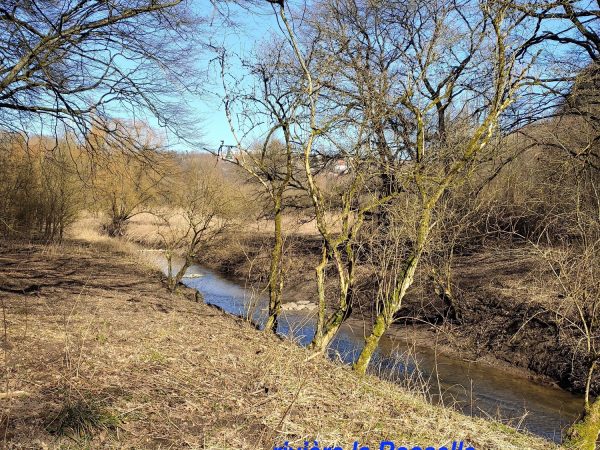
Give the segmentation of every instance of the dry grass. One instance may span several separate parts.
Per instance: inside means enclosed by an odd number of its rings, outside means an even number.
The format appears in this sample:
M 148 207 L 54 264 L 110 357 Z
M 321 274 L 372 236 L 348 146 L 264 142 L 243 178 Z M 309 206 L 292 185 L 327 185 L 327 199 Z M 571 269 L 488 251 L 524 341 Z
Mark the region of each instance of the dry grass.
M 317 358 L 306 362 L 308 352 L 290 342 L 263 335 L 248 324 L 208 306 L 191 301 L 193 293 L 168 294 L 156 273 L 96 242 L 90 245 L 72 244 L 50 248 L 18 245 L 0 246 L 0 296 L 4 318 L 2 392 L 10 394 L 1 400 L 0 440 L 6 448 L 271 448 L 287 440 L 299 446 L 306 440 L 349 448 L 355 439 L 374 447 L 383 439 L 409 444 L 443 445 L 455 439 L 469 440 L 478 449 L 554 449 L 551 443 L 519 433 L 498 423 L 469 418 L 453 411 L 430 405 L 392 384 L 371 377 L 357 378 L 348 368 Z
M 149 268 L 151 267 L 144 258 L 139 258 L 138 246 L 133 240 L 119 239 L 115 239 L 110 237 L 105 233 L 101 231 L 101 226 L 103 222 L 102 218 L 98 216 L 87 213 L 82 215 L 70 228 L 68 232 L 69 238 L 75 241 L 82 242 L 91 245 L 100 250 L 118 254 L 129 259 L 133 258 L 137 262 L 144 264 Z M 152 217 L 149 213 L 147 216 Z M 148 217 L 145 221 L 149 220 Z
M 152 244 L 158 243 L 156 233 L 156 218 L 151 214 L 147 213 L 143 213 L 135 216 L 129 221 L 127 229 L 127 236 L 131 239 Z M 294 235 L 305 236 L 318 236 L 318 231 L 314 220 L 302 214 L 295 214 L 291 213 L 284 216 L 283 221 L 284 230 L 293 230 Z M 238 232 L 243 232 L 256 234 L 260 235 L 271 236 L 273 232 L 273 221 L 266 218 L 261 218 L 254 220 L 251 218 L 243 223 L 239 224 Z M 339 218 L 329 213 L 326 220 L 334 226 L 339 226 Z M 184 227 L 183 222 L 180 226 Z

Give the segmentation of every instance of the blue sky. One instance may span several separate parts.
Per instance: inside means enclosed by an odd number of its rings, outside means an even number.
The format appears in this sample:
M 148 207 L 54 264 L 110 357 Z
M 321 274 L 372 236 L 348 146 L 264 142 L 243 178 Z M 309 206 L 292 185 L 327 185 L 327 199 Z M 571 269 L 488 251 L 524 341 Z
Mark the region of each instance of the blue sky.
M 274 33 L 280 33 L 273 8 L 269 6 L 262 8 L 253 8 L 252 12 L 246 11 L 240 8 L 231 7 L 232 19 L 236 22 L 236 27 L 227 27 L 215 20 L 207 30 L 211 33 L 210 38 L 210 44 L 225 47 L 229 53 L 244 56 L 249 55 L 255 47 Z M 215 95 L 205 95 L 200 99 L 194 99 L 191 104 L 194 113 L 197 113 L 200 122 L 198 128 L 202 131 L 201 140 L 208 149 L 216 149 L 223 140 L 227 144 L 235 144 L 219 95 L 223 92 L 220 86 L 220 76 L 216 64 L 209 65 L 210 58 L 214 58 L 214 54 L 206 53 L 198 62 L 200 70 L 209 67 L 209 76 L 214 82 L 210 89 Z M 207 0 L 202 0 L 201 5 L 205 5 L 207 9 L 212 8 Z M 235 74 L 242 71 L 234 65 L 232 70 Z

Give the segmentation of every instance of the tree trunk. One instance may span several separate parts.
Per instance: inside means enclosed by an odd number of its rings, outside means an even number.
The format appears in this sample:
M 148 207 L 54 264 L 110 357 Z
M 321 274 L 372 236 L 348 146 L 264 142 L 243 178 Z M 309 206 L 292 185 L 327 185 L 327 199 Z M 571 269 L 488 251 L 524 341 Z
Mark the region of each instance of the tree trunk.
M 281 308 L 281 295 L 283 288 L 283 282 L 281 266 L 281 262 L 283 250 L 282 221 L 281 199 L 275 199 L 274 208 L 275 215 L 274 218 L 274 244 L 271 257 L 269 281 L 269 306 L 268 315 L 264 330 L 268 332 L 277 332 L 277 321 Z
M 597 362 L 594 358 L 588 370 L 585 393 L 585 402 L 584 411 L 580 419 L 568 430 L 566 439 L 564 443 L 565 448 L 577 450 L 595 450 L 600 432 L 600 397 L 597 397 L 593 403 L 589 399 L 592 380 Z
M 584 450 L 595 450 L 598 437 L 600 433 L 600 396 L 593 402 L 586 406 L 583 416 L 579 421 L 570 428 L 564 447 L 569 449 Z
M 452 292 L 451 283 L 448 276 L 443 277 L 438 273 L 436 269 L 432 269 L 432 280 L 434 287 L 434 291 L 443 302 L 445 310 L 442 319 L 445 320 L 450 320 L 451 322 L 458 323 L 462 320 L 462 316 L 460 312 L 458 304 Z
M 339 329 L 348 316 L 349 312 L 348 306 L 338 308 L 336 312 L 329 318 L 325 325 L 318 341 L 313 340 L 311 344 L 310 348 L 318 352 L 324 352 L 328 347 L 331 342 L 336 335 Z
M 377 315 L 371 334 L 365 339 L 365 344 L 357 360 L 353 365 L 353 369 L 360 374 L 365 374 L 373 355 L 379 344 L 380 339 L 389 326 L 387 315 L 382 312 Z
M 340 289 L 339 304 L 337 310 L 325 321 L 325 307 L 319 309 L 319 333 L 316 333 L 311 344 L 310 348 L 319 352 L 324 352 L 336 335 L 343 322 L 348 318 L 351 312 L 352 305 L 354 270 L 354 262 L 352 256 L 349 254 L 349 260 L 346 267 L 348 272 L 344 272 L 344 268 L 342 260 L 339 254 L 334 251 L 337 267 L 340 285 Z M 322 286 L 320 293 L 322 292 L 323 304 L 325 300 L 324 295 L 324 278 L 320 280 Z
M 107 228 L 108 235 L 111 237 L 119 237 L 124 236 L 125 232 L 126 222 L 127 224 L 127 218 L 118 216 L 113 218 Z
M 387 330 L 393 321 L 394 314 L 398 311 L 402 304 L 403 299 L 408 289 L 413 283 L 415 272 L 421 256 L 425 248 L 426 241 L 428 237 L 432 211 L 433 207 L 433 203 L 427 205 L 423 211 L 420 220 L 413 254 L 408 260 L 400 279 L 391 295 L 384 300 L 384 304 L 382 310 L 378 313 L 371 333 L 365 340 L 365 344 L 357 360 L 353 365 L 353 369 L 361 374 L 365 374 L 372 357 L 379 344 L 380 338 Z
M 174 276 L 172 273 L 171 263 L 169 260 L 168 289 L 174 292 L 178 284 L 181 280 L 185 274 L 187 270 L 191 265 L 193 261 L 192 261 L 191 257 L 187 256 L 186 255 L 184 263 L 177 273 Z
M 309 348 L 315 350 L 320 351 L 323 346 L 323 338 L 325 323 L 326 306 L 325 291 L 325 270 L 329 259 L 326 242 L 323 242 L 321 260 L 319 264 L 315 269 L 317 282 L 318 304 L 318 312 L 317 321 L 315 329 L 315 334 Z
M 397 312 L 401 305 L 406 292 L 413 282 L 414 276 L 420 257 L 420 252 L 411 258 L 408 262 L 400 283 L 384 306 L 382 310 L 377 316 L 371 333 L 365 340 L 365 344 L 356 362 L 353 367 L 359 373 L 363 375 L 366 371 L 373 355 L 379 344 L 380 339 L 387 330 L 393 321 L 394 314 Z

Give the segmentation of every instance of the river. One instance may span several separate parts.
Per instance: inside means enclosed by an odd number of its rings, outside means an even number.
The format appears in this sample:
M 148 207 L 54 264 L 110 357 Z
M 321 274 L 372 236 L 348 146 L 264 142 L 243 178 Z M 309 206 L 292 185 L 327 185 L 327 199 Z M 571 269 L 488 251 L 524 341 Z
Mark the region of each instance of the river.
M 559 443 L 564 429 L 574 421 L 583 407 L 583 398 L 555 387 L 539 384 L 486 363 L 466 361 L 440 353 L 427 346 L 418 346 L 392 331 L 383 336 L 372 366 L 379 375 L 409 387 L 420 389 L 425 385 L 429 388 L 426 396 L 432 401 L 456 407 L 466 414 L 493 418 Z M 198 290 L 203 296 L 206 303 L 215 305 L 236 316 L 251 317 L 255 323 L 261 324 L 265 315 L 266 299 L 254 293 L 235 280 L 228 279 L 198 265 L 193 265 L 186 273 L 193 276 L 182 279 L 185 285 Z M 348 321 L 342 327 L 329 349 L 329 356 L 349 364 L 356 358 L 363 344 L 364 328 L 359 321 Z M 287 311 L 280 318 L 278 331 L 302 345 L 309 344 L 314 332 L 314 316 L 307 312 Z M 162 256 L 155 253 L 156 263 L 165 271 L 166 265 Z

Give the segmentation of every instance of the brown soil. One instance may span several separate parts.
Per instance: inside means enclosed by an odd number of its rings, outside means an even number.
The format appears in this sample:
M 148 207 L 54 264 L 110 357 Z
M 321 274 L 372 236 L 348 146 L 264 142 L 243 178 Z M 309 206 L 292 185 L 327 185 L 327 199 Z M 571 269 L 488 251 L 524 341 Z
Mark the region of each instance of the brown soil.
M 71 243 L 58 247 L 0 243 L 0 302 L 2 309 L 2 360 L 0 408 L 0 448 L 271 448 L 288 440 L 298 446 L 316 439 L 322 446 L 336 444 L 349 449 L 355 439 L 376 448 L 382 439 L 413 445 L 451 445 L 452 440 L 469 440 L 477 449 L 556 448 L 551 443 L 519 433 L 499 423 L 469 418 L 453 411 L 432 405 L 396 386 L 371 377 L 358 378 L 346 368 L 317 357 L 307 361 L 307 350 L 256 330 L 250 325 L 195 300 L 193 292 L 183 289 L 175 294 L 167 292 L 157 273 L 143 266 L 137 258 L 88 244 Z

